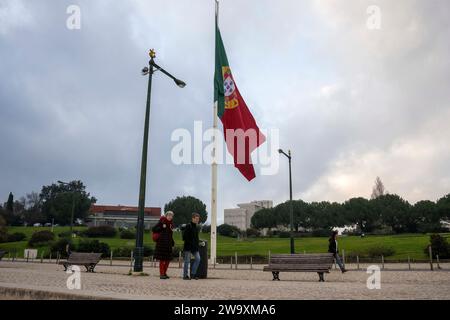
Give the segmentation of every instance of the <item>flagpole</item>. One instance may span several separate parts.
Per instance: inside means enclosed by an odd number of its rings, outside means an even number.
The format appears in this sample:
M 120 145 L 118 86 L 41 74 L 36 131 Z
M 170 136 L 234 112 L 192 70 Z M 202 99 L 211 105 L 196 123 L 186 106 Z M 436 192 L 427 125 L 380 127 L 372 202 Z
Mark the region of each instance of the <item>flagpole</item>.
M 216 155 L 217 139 L 216 134 L 218 127 L 218 102 L 216 101 L 213 108 L 213 123 L 214 137 L 213 152 L 212 173 L 211 196 L 211 234 L 210 255 L 211 263 L 214 264 L 216 263 L 217 253 L 217 162 Z M 216 18 L 218 22 L 219 2 L 216 0 Z

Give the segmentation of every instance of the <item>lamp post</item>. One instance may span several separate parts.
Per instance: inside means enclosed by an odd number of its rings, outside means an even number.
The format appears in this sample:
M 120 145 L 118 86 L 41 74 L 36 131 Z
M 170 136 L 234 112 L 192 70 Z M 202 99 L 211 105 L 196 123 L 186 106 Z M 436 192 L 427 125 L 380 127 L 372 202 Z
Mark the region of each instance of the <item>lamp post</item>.
M 138 216 L 136 232 L 136 247 L 133 255 L 135 260 L 134 267 L 134 272 L 143 272 L 143 253 L 144 249 L 143 245 L 144 229 L 144 217 L 145 201 L 146 185 L 147 165 L 148 143 L 150 109 L 152 82 L 153 75 L 156 71 L 160 71 L 174 81 L 177 86 L 183 88 L 187 85 L 182 81 L 176 78 L 159 66 L 154 61 L 156 54 L 152 48 L 149 53 L 150 58 L 149 67 L 145 67 L 142 71 L 143 76 L 149 75 L 148 85 L 146 109 L 143 143 L 141 166 L 140 185 L 139 197 Z
M 293 212 L 292 191 L 292 183 L 291 164 L 291 160 L 292 158 L 290 149 L 287 154 L 281 149 L 279 149 L 279 153 L 284 155 L 288 158 L 289 162 L 289 177 L 290 197 L 290 247 L 291 255 L 295 253 L 294 242 L 293 231 L 294 233 L 293 218 Z
M 75 191 L 72 191 L 72 203 L 71 218 L 71 222 L 70 226 L 71 238 L 73 234 L 73 222 L 74 218 L 75 202 Z M 66 182 L 60 181 L 57 182 L 59 183 L 68 186 L 70 186 L 70 184 Z M 53 227 L 53 219 L 52 221 L 52 229 Z

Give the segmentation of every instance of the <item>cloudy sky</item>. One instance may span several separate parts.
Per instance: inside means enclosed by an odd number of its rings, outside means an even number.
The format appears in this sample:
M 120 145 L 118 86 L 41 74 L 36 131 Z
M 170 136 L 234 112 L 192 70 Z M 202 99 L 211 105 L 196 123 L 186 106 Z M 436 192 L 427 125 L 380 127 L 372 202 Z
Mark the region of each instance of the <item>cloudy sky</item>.
M 343 201 L 354 196 L 369 197 L 376 177 L 380 176 L 389 192 L 399 194 L 412 203 L 422 199 L 434 200 L 450 192 L 450 31 L 450 3 L 446 0 L 350 0 L 346 1 L 330 0 L 221 0 L 220 27 L 236 83 L 260 127 L 279 130 L 280 146 L 293 151 L 293 176 L 294 196 L 309 201 Z M 181 90 L 161 74 L 155 74 L 153 88 L 148 173 L 147 206 L 161 206 L 178 195 L 194 195 L 210 206 L 211 168 L 207 165 L 176 165 L 171 162 L 172 133 L 177 127 L 193 131 L 194 121 L 202 121 L 205 129 L 212 125 L 214 53 L 214 0 L 153 0 L 149 1 L 77 0 L 0 0 L 0 200 L 6 201 L 9 191 L 13 192 L 17 198 L 58 180 L 81 179 L 101 204 L 137 205 L 147 81 L 139 72 L 148 62 L 147 50 L 155 47 L 159 64 L 186 82 L 188 86 Z M 219 222 L 223 221 L 223 209 L 252 200 L 269 199 L 278 204 L 288 198 L 288 175 L 286 159 L 280 158 L 279 169 L 274 175 L 261 175 L 256 165 L 257 178 L 249 184 L 232 165 L 220 165 L 218 191 Z M 81 30 L 67 29 L 67 7 L 77 5 L 81 10 Z M 368 10 L 371 5 L 377 6 L 381 18 L 379 28 L 373 28 L 374 11 Z

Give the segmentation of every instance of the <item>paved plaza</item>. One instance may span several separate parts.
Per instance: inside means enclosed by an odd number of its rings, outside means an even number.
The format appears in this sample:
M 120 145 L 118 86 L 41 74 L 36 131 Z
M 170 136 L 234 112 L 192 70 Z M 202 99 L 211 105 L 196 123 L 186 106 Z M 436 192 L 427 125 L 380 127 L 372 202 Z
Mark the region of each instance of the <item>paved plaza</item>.
M 231 269 L 229 265 L 208 269 L 208 279 L 186 281 L 181 279 L 181 270 L 176 262 L 169 270 L 170 280 L 159 280 L 158 269 L 147 264 L 144 269 L 146 276 L 134 276 L 128 275 L 130 268 L 126 262 L 116 262 L 111 267 L 106 261 L 96 267 L 96 273 L 81 272 L 81 290 L 68 290 L 66 281 L 70 275 L 65 273 L 62 266 L 52 263 L 33 263 L 0 261 L 0 296 L 4 299 L 85 299 L 165 299 L 169 300 L 180 299 L 249 299 L 253 300 L 270 299 L 392 299 L 448 299 L 450 295 L 450 265 L 443 265 L 440 271 L 429 271 L 429 265 L 414 265 L 415 270 L 408 271 L 408 266 L 386 264 L 386 270 L 381 272 L 381 290 L 369 290 L 366 283 L 369 276 L 365 270 L 356 271 L 356 266 L 348 266 L 352 270 L 345 274 L 333 269 L 326 277 L 326 283 L 319 283 L 317 273 L 281 273 L 281 281 L 273 283 L 271 273 L 262 272 L 262 266 L 254 266 L 254 270 L 249 270 L 249 266 L 239 266 L 239 270 Z

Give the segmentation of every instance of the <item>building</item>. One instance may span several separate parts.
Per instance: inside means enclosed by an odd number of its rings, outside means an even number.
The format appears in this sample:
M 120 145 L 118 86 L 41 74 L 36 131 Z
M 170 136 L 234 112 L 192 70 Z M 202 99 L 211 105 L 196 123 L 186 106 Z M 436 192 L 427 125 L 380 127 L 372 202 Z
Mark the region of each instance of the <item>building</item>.
M 138 211 L 138 207 L 127 206 L 91 205 L 90 212 L 87 225 L 92 226 L 96 226 L 107 225 L 119 228 L 120 227 L 134 228 L 137 224 Z M 144 221 L 145 229 L 149 229 L 157 223 L 161 216 L 161 208 L 149 207 L 144 209 Z
M 238 208 L 230 209 L 224 209 L 224 223 L 226 224 L 235 226 L 241 230 L 246 230 L 251 227 L 251 219 L 255 213 L 259 210 L 266 208 L 273 208 L 273 201 L 267 200 L 261 201 L 253 201 L 249 203 L 238 204 Z

